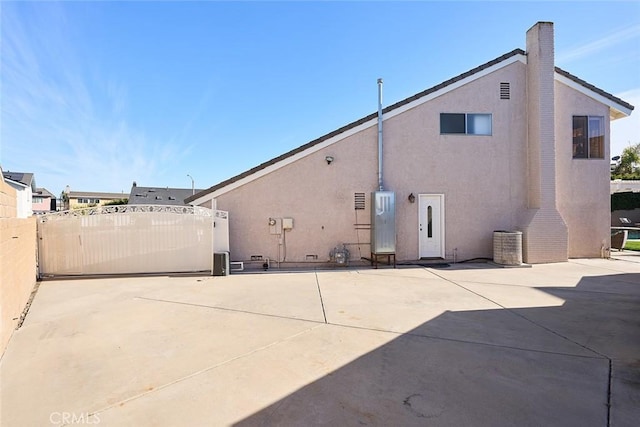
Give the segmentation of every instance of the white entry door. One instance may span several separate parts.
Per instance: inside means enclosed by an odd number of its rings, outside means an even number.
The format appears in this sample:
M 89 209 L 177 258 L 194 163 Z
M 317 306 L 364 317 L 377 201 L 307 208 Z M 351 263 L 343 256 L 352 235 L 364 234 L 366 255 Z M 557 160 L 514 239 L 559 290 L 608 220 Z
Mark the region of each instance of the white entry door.
M 444 258 L 444 194 L 421 194 L 419 198 L 419 254 L 420 258 Z

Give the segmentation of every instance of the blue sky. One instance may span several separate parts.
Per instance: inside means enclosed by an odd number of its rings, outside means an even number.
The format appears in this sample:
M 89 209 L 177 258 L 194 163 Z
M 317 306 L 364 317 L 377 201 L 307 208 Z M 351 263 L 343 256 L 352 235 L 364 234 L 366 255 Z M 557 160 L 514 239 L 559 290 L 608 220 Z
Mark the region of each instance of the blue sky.
M 1 82 L 0 163 L 4 170 L 35 172 L 37 184 L 58 195 L 67 184 L 75 191 L 129 192 L 133 180 L 142 186 L 191 187 L 190 174 L 198 188 L 206 188 L 377 110 L 377 77 L 384 78 L 384 105 L 389 105 L 518 48 L 525 49 L 525 32 L 537 21 L 555 22 L 556 65 L 638 107 L 631 117 L 612 123 L 612 156 L 629 144 L 640 142 L 640 40 L 640 2 L 142 2 L 1 2 Z

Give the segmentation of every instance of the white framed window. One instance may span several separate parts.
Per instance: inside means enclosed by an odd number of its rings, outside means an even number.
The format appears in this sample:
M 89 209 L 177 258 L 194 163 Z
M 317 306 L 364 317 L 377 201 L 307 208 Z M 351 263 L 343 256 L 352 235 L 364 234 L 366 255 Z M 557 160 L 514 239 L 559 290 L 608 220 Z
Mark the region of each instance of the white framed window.
M 96 204 L 100 203 L 100 199 L 94 198 L 79 198 L 77 199 L 79 204 Z
M 492 135 L 492 114 L 466 113 L 440 113 L 440 134 L 456 134 L 479 135 Z
M 573 148 L 573 158 L 591 158 L 604 159 L 604 117 L 600 116 L 573 116 L 573 136 L 572 140 Z

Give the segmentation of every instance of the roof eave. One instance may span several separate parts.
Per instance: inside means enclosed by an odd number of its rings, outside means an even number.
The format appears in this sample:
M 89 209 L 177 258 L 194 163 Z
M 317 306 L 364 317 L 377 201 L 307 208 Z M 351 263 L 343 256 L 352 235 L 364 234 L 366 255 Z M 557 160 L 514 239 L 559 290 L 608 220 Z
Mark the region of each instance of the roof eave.
M 258 176 L 262 176 L 275 170 L 296 159 L 310 154 L 348 136 L 353 133 L 375 124 L 377 113 L 373 113 L 310 142 L 221 182 L 209 188 L 186 198 L 184 202 L 188 204 L 200 204 L 218 196 L 229 190 L 245 184 Z M 517 61 L 526 62 L 526 53 L 519 48 L 514 50 L 486 63 L 426 90 L 418 93 L 383 109 L 383 121 L 421 104 L 505 66 Z M 598 88 L 561 69 L 556 67 L 555 79 L 610 107 L 610 119 L 614 120 L 625 117 L 630 115 L 634 107 L 621 99 Z
M 29 188 L 30 186 L 23 183 L 19 181 L 14 180 L 6 177 L 4 177 L 4 181 L 10 184 L 13 184 L 19 186 L 23 188 Z
M 228 179 L 185 199 L 185 203 L 192 204 L 200 204 L 218 196 L 223 189 L 240 181 L 244 182 L 248 178 L 260 172 L 264 174 L 276 169 L 285 160 L 301 154 L 307 155 L 322 148 L 333 140 L 340 140 L 351 134 L 354 130 L 358 131 L 375 124 L 377 113 L 373 113 L 353 122 L 308 143 Z M 521 49 L 516 49 L 464 73 L 389 106 L 383 109 L 383 121 L 418 105 L 423 101 L 432 99 L 482 76 L 517 61 L 526 62 L 525 52 Z
M 560 82 L 606 105 L 610 108 L 610 120 L 614 120 L 630 116 L 634 108 L 634 106 L 619 98 L 585 81 L 558 67 L 555 67 L 555 79 Z

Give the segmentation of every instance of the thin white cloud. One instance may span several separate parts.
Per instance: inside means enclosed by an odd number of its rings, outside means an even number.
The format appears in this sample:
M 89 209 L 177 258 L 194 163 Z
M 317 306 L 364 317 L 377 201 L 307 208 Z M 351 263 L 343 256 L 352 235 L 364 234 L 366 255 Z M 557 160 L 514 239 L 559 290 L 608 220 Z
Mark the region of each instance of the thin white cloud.
M 629 40 L 640 37 L 640 25 L 637 25 L 621 29 L 598 40 L 592 41 L 577 47 L 573 47 L 566 51 L 560 52 L 556 56 L 556 62 L 563 64 L 570 63 L 579 59 L 590 56 L 594 54 Z
M 2 120 L 0 160 L 4 169 L 22 170 L 36 173 L 37 183 L 58 194 L 68 183 L 74 191 L 129 191 L 132 181 L 156 183 L 159 169 L 164 169 L 184 155 L 180 145 L 151 141 L 145 133 L 131 127 L 126 118 L 127 90 L 121 83 L 90 74 L 85 60 L 74 48 L 73 38 L 68 29 L 70 24 L 64 15 L 63 4 L 37 4 L 15 7 L 4 4 L 2 20 Z M 57 31 L 39 31 L 42 24 Z M 20 13 L 29 7 L 28 20 Z

